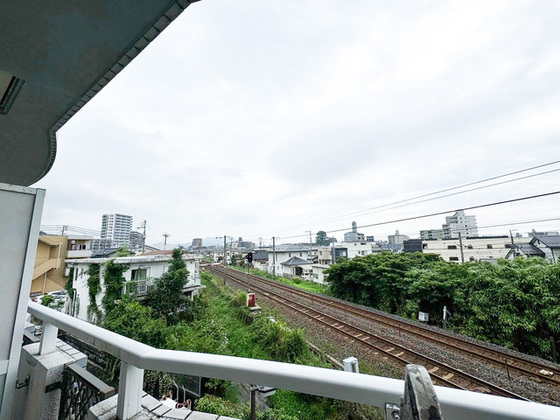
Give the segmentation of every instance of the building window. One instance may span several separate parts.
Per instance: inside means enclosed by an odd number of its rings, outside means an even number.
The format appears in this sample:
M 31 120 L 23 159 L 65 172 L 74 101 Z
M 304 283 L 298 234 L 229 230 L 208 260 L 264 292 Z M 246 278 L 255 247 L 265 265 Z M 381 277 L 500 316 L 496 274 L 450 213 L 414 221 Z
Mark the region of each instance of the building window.
M 145 281 L 147 278 L 147 269 L 144 269 L 141 268 L 137 269 L 133 269 L 131 272 L 131 281 Z
M 459 258 L 457 257 L 449 257 L 449 261 L 459 261 Z
M 493 246 L 491 244 L 487 244 L 487 249 L 493 249 Z
M 451 249 L 457 249 L 457 246 L 455 245 L 448 245 L 448 247 L 446 248 Z
M 472 245 L 468 245 L 467 248 L 469 249 L 473 249 L 473 246 Z
M 423 245 L 422 243 L 422 249 L 428 249 L 428 244 L 424 243 Z

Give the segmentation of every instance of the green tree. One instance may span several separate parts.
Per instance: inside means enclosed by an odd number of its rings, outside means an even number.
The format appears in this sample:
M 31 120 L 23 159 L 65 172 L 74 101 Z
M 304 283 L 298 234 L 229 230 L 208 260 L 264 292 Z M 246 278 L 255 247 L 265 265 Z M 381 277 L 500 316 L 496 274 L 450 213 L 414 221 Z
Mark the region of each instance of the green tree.
M 181 307 L 194 305 L 183 293 L 183 287 L 187 284 L 189 272 L 186 268 L 186 264 L 183 258 L 183 248 L 180 247 L 173 250 L 172 258 L 170 262 L 170 269 L 154 282 L 156 286 L 154 290 L 149 292 L 147 296 L 147 303 L 152 309 L 154 315 L 167 320 L 168 324 L 173 324 L 179 321 Z
M 325 231 L 321 230 L 317 232 L 316 237 L 316 244 L 319 245 L 325 246 L 330 244 L 330 241 Z
M 118 257 L 125 257 L 133 255 L 133 254 L 128 248 L 126 245 L 123 245 L 116 251 L 115 256 Z

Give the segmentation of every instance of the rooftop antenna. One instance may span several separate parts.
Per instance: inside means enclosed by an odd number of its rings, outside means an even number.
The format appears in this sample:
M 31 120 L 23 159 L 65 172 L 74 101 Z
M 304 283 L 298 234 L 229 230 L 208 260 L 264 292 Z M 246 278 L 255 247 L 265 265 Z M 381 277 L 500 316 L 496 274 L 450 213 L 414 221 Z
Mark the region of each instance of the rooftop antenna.
M 164 238 L 164 250 L 166 249 L 167 239 L 170 235 L 171 237 L 171 235 L 167 233 L 163 233 L 162 235 Z

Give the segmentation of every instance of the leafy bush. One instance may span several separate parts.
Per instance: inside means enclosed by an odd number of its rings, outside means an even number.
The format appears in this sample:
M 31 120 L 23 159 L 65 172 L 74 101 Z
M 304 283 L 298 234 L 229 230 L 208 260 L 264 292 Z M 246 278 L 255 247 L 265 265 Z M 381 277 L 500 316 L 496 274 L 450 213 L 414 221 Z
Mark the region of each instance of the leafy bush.
M 227 416 L 239 418 L 247 418 L 249 409 L 247 404 L 237 404 L 215 396 L 207 394 L 201 398 L 196 403 L 196 410 L 203 412 L 210 413 L 222 416 Z
M 41 300 L 41 304 L 44 306 L 50 307 L 55 301 L 55 300 L 54 296 L 50 295 L 46 294 L 48 295 L 44 295 Z
M 496 265 L 485 262 L 458 264 L 444 261 L 435 255 L 418 253 L 408 254 L 383 253 L 356 258 L 333 265 L 327 271 L 332 293 L 337 297 L 415 319 L 418 310 L 429 313 L 431 323 L 441 325 L 443 306 L 453 315 L 448 321 L 448 326 L 458 332 L 541 357 L 552 358 L 553 344 L 560 349 L 560 265 L 538 258 L 517 258 L 513 261 L 501 260 Z

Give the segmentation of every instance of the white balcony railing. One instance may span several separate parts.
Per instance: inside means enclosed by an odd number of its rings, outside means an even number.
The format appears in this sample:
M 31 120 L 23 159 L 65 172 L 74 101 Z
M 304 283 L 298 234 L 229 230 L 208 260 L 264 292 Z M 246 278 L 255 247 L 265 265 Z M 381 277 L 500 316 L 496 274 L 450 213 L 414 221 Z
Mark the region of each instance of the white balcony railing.
M 119 419 L 129 419 L 141 410 L 142 383 L 144 369 L 230 380 L 237 383 L 260 384 L 288 390 L 382 407 L 387 403 L 399 404 L 404 390 L 404 381 L 394 379 L 314 367 L 284 363 L 227 356 L 158 349 L 152 347 L 37 304 L 30 301 L 28 312 L 43 321 L 43 331 L 40 348 L 40 355 L 54 351 L 58 328 L 93 346 L 122 360 L 120 376 L 117 413 Z M 465 419 L 560 419 L 560 408 L 541 404 L 436 386 L 436 391 L 441 405 L 444 418 L 460 420 Z

